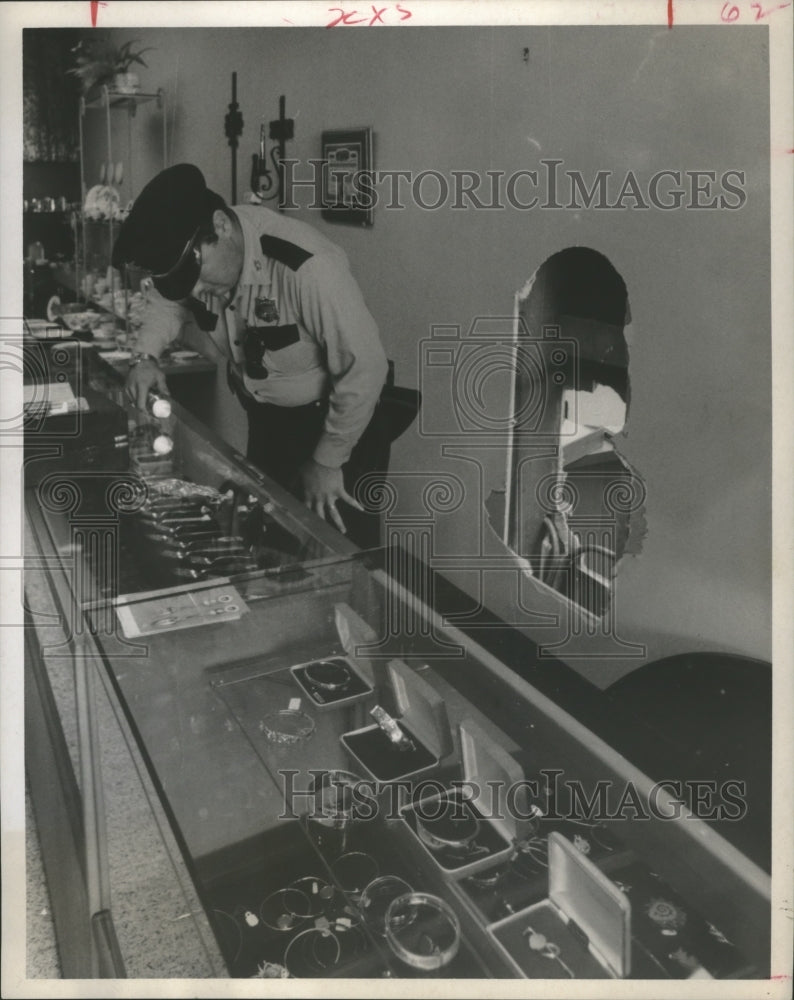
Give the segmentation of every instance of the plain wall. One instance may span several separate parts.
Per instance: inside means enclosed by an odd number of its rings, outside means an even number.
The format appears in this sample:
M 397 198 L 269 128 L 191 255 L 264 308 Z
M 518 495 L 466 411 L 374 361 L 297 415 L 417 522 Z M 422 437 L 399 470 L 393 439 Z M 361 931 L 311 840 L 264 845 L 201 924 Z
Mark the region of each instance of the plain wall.
M 319 156 L 322 129 L 372 125 L 377 169 L 505 171 L 540 168 L 543 157 L 563 160 L 562 169 L 581 171 L 589 185 L 599 170 L 615 171 L 614 194 L 628 169 L 645 182 L 658 170 L 744 170 L 746 202 L 739 210 L 468 210 L 376 207 L 372 229 L 327 223 L 306 207 L 297 212 L 344 246 L 402 384 L 423 384 L 418 348 L 435 323 L 469 328 L 476 316 L 511 316 L 516 293 L 546 258 L 566 246 L 585 245 L 605 254 L 626 281 L 633 320 L 629 333 L 631 397 L 627 426 L 616 445 L 647 485 L 642 552 L 624 557 L 619 567 L 612 628 L 576 637 L 563 601 L 519 575 L 488 525 L 482 501 L 504 483 L 506 455 L 499 443 L 455 457 L 443 438 L 422 436 L 418 422 L 392 449 L 399 514 L 422 514 L 422 487 L 435 478 L 464 484 L 461 501 L 433 514 L 433 555 L 450 578 L 545 644 L 564 640 L 561 655 L 602 685 L 643 661 L 690 649 L 717 649 L 771 657 L 771 464 L 768 81 L 766 29 L 624 27 L 382 28 L 372 31 L 309 29 L 147 29 L 117 33 L 154 47 L 141 74 L 145 89 L 162 86 L 168 101 L 168 162 L 193 161 L 202 167 L 210 187 L 230 197 L 230 152 L 223 132 L 234 70 L 244 125 L 238 156 L 238 198 L 248 189 L 251 155 L 257 148 L 260 121 L 276 118 L 280 93 L 296 129 L 286 153 L 303 163 Z M 114 118 L 114 146 L 128 155 L 136 189 L 163 164 L 160 118 L 142 107 L 133 126 Z M 215 417 L 218 428 L 236 447 L 245 447 L 242 414 L 219 380 Z M 485 553 L 507 556 L 506 568 L 484 573 L 477 560 Z M 105 140 L 95 122 L 89 125 L 89 149 Z M 422 194 L 432 200 L 438 189 L 429 181 Z M 476 436 L 453 447 L 464 453 Z

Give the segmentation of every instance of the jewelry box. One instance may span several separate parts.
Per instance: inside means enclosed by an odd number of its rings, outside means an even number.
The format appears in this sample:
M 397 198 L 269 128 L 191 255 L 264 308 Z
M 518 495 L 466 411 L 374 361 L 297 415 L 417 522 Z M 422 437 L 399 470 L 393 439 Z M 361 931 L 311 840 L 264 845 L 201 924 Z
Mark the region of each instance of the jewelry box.
M 373 711 L 383 721 L 343 734 L 340 738 L 342 744 L 359 767 L 381 784 L 416 776 L 430 771 L 452 752 L 452 738 L 445 704 L 441 695 L 414 670 L 401 660 L 391 660 L 387 666 L 387 684 L 396 708 L 394 719 L 377 706 Z
M 459 724 L 463 781 L 444 791 L 423 797 L 401 809 L 401 818 L 437 867 L 443 872 L 462 878 L 499 863 L 511 855 L 514 843 L 521 838 L 530 816 L 523 771 L 517 762 L 473 720 L 467 719 Z
M 292 666 L 290 670 L 296 682 L 309 698 L 314 706 L 319 709 L 337 707 L 357 701 L 372 693 L 373 688 L 359 673 L 353 658 L 333 655 L 328 657 Z
M 549 885 L 547 898 L 513 915 L 490 925 L 488 931 L 520 975 L 526 978 L 626 978 L 631 970 L 631 904 L 623 892 L 567 839 L 553 831 L 548 838 L 549 860 Z

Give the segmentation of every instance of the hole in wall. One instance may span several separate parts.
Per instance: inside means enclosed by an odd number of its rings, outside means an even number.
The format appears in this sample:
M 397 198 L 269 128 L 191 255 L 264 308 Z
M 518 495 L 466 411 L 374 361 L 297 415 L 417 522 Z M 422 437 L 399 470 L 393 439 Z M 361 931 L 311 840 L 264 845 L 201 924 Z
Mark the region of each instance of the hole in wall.
M 511 435 L 505 491 L 494 491 L 485 502 L 491 524 L 533 577 L 598 618 L 608 613 L 619 561 L 626 552 L 638 553 L 644 529 L 645 483 L 619 453 L 615 439 L 627 430 L 630 399 L 629 354 L 625 331 L 631 320 L 627 285 L 605 255 L 585 247 L 571 247 L 551 256 L 535 273 L 516 298 L 517 339 L 514 378 L 514 428 Z

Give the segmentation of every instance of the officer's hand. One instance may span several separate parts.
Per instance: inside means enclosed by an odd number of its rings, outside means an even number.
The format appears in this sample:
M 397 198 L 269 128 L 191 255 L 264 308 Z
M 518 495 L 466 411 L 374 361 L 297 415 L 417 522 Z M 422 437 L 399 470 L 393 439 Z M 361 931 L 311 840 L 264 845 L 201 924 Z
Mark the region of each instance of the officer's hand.
M 129 396 L 138 408 L 146 410 L 147 396 L 150 390 L 154 389 L 168 395 L 168 389 L 165 376 L 154 360 L 143 360 L 132 367 L 129 371 L 126 383 L 126 390 Z
M 321 517 L 328 517 L 340 532 L 346 533 L 345 527 L 336 505 L 338 500 L 343 500 L 359 511 L 363 511 L 361 505 L 345 491 L 342 468 L 333 468 L 322 465 L 310 459 L 300 469 L 304 503 Z

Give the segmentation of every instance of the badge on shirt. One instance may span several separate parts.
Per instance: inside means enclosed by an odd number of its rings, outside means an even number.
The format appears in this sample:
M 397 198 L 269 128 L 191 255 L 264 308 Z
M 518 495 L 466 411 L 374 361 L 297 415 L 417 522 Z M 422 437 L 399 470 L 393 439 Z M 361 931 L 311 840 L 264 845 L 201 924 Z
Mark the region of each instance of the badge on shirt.
M 267 323 L 278 322 L 279 318 L 279 313 L 275 300 L 265 297 L 255 299 L 254 313 L 257 319 Z

